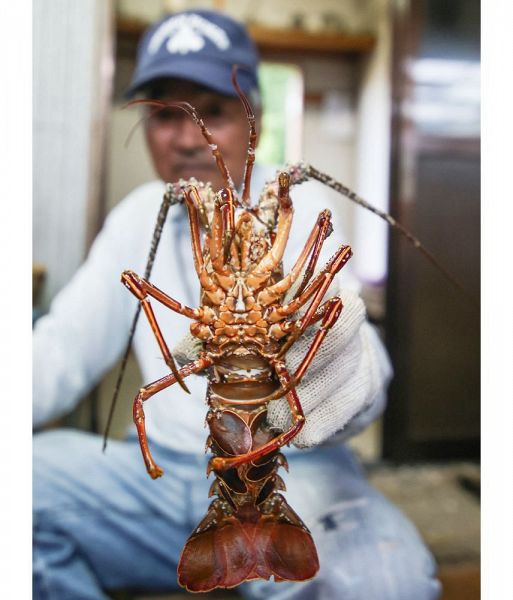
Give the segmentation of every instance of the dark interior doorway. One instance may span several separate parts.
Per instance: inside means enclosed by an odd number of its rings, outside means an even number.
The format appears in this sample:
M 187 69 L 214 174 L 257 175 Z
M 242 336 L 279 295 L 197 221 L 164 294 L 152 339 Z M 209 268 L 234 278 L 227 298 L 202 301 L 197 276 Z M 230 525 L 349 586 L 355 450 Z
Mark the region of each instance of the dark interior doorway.
M 480 9 L 478 0 L 412 0 L 406 10 L 403 3 L 396 2 L 394 10 L 393 135 L 391 167 L 391 212 L 425 243 L 466 289 L 470 298 L 456 291 L 440 274 L 394 235 L 390 241 L 386 336 L 396 375 L 390 389 L 389 407 L 384 417 L 383 458 L 400 461 L 438 459 L 475 458 L 479 456 L 480 402 L 480 326 L 478 309 L 480 282 L 480 172 L 479 105 Z

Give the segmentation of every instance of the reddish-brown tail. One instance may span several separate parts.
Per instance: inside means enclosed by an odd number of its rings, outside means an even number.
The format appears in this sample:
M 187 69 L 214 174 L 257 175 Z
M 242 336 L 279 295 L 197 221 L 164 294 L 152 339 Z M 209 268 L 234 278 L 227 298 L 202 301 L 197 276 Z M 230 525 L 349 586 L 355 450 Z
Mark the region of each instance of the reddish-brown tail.
M 206 592 L 216 588 L 231 588 L 246 581 L 260 578 L 268 580 L 272 575 L 276 581 L 305 581 L 315 576 L 319 567 L 317 552 L 310 532 L 280 494 L 274 494 L 274 504 L 272 512 L 264 513 L 253 507 L 244 507 L 228 516 L 221 500 L 216 500 L 212 503 L 206 516 L 188 540 L 183 550 L 178 567 L 178 582 L 190 592 Z

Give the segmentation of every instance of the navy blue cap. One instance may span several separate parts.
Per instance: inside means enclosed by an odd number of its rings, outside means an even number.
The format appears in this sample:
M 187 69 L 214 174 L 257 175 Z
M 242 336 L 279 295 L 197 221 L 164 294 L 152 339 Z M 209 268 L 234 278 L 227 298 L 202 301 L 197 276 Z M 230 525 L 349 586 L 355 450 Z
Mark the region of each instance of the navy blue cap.
M 125 95 L 131 97 L 151 82 L 163 78 L 179 78 L 203 85 L 220 93 L 232 96 L 236 95 L 231 80 L 232 65 L 239 65 L 237 80 L 242 90 L 246 93 L 258 87 L 257 68 L 259 61 L 258 50 L 243 25 L 224 14 L 207 10 L 190 10 L 184 12 L 168 15 L 152 26 L 145 32 L 139 45 L 136 68 L 130 85 Z

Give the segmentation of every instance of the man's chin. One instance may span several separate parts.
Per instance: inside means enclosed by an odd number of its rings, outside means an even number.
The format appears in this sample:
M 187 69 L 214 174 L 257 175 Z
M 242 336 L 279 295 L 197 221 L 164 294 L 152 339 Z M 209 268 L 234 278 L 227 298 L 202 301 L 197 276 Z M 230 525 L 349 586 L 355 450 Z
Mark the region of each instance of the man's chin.
M 177 181 L 180 179 L 188 180 L 192 178 L 205 183 L 209 182 L 213 183 L 213 187 L 220 187 L 222 186 L 219 172 L 215 168 L 209 167 L 192 167 L 176 170 L 173 173 L 173 181 Z

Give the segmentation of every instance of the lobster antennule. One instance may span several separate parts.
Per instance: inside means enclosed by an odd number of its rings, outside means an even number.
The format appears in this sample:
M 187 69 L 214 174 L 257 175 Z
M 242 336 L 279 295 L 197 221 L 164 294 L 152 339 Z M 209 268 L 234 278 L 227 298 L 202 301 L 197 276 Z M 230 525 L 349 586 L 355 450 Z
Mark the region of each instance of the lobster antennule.
M 139 100 L 135 100 L 126 104 L 123 108 L 128 108 L 134 105 L 139 104 L 154 104 L 158 102 L 159 106 L 153 109 L 149 114 L 142 117 L 133 125 L 128 134 L 125 142 L 124 147 L 127 148 L 135 132 L 141 123 L 148 120 L 157 114 L 166 107 L 161 105 L 160 101 Z
M 187 113 L 199 127 L 203 136 L 210 148 L 226 187 L 230 189 L 234 195 L 237 205 L 238 202 L 234 184 L 226 164 L 218 147 L 212 135 L 198 111 L 189 103 L 184 101 L 174 102 L 170 102 L 159 100 L 143 99 L 139 99 L 128 102 L 123 108 L 139 105 L 153 106 L 157 107 L 147 115 L 138 121 L 131 130 L 127 139 L 127 144 L 139 124 L 166 109 L 178 109 Z
M 243 180 L 243 186 L 241 198 L 242 205 L 246 206 L 249 204 L 250 190 L 250 183 L 253 166 L 255 159 L 255 152 L 257 136 L 256 129 L 256 121 L 254 112 L 248 99 L 242 90 L 237 80 L 237 72 L 240 68 L 239 65 L 233 65 L 231 79 L 234 87 L 244 107 L 248 121 L 249 129 L 249 140 Z
M 234 183 L 230 174 L 228 168 L 216 143 L 215 142 L 213 137 L 199 113 L 190 103 L 184 101 L 182 102 L 175 102 L 170 105 L 171 108 L 178 108 L 186 112 L 200 128 L 202 135 L 207 142 L 216 161 L 219 170 L 223 178 L 226 187 L 230 189 L 234 196 L 235 200 L 238 204 L 237 196 Z

